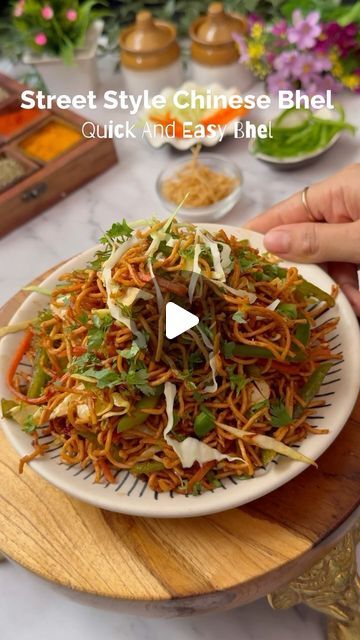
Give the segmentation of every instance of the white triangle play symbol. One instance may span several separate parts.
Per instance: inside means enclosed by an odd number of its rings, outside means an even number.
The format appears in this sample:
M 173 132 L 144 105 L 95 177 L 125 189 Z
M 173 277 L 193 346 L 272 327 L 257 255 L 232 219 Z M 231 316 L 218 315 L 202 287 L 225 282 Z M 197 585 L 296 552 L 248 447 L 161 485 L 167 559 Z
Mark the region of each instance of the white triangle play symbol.
M 172 302 L 167 302 L 165 312 L 166 312 L 165 323 L 165 331 L 167 339 L 172 339 L 187 331 L 199 323 L 199 318 L 195 315 L 176 304 Z

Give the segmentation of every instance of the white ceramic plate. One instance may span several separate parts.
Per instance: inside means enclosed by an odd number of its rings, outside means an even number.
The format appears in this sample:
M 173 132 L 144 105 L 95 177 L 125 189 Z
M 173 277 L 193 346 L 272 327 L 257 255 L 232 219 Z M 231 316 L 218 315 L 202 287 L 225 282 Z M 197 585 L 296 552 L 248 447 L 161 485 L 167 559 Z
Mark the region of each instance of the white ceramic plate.
M 183 139 L 184 138 L 171 138 L 164 135 L 159 135 L 154 133 L 155 129 L 155 125 L 147 117 L 150 110 L 144 110 L 141 115 L 141 120 L 147 123 L 151 130 L 151 135 L 146 131 L 144 136 L 147 141 L 152 147 L 157 149 L 168 143 L 176 149 L 182 151 L 186 151 L 196 144 L 200 143 L 206 147 L 212 147 L 216 145 L 220 142 L 220 134 L 212 136 L 206 136 L 200 139 L 195 137 Z M 212 89 L 217 93 L 229 96 L 239 93 L 235 86 L 227 90 L 217 83 L 209 84 L 207 88 Z M 236 123 L 240 121 L 242 117 L 236 117 L 225 126 L 224 136 L 234 136 L 236 128 Z M 199 85 L 193 82 L 186 82 L 178 88 L 187 90 L 196 89 Z M 161 95 L 167 96 L 173 92 L 175 88 L 167 87 L 161 91 Z
M 283 458 L 270 465 L 267 472 L 248 480 L 239 481 L 236 477 L 224 480 L 222 488 L 196 496 L 185 496 L 173 493 L 154 493 L 142 481 L 123 471 L 118 474 L 114 485 L 93 483 L 94 473 L 90 467 L 83 470 L 79 467 L 59 463 L 59 448 L 55 443 L 45 456 L 31 462 L 31 467 L 46 480 L 74 497 L 101 508 L 133 515 L 155 517 L 187 517 L 205 515 L 243 505 L 268 493 L 283 485 L 303 471 L 308 465 Z M 319 324 L 331 317 L 340 316 L 340 322 L 329 338 L 335 353 L 342 350 L 344 360 L 335 365 L 327 376 L 319 393 L 319 398 L 326 401 L 311 421 L 315 425 L 329 428 L 329 435 L 309 435 L 299 449 L 306 455 L 316 459 L 328 448 L 341 431 L 349 416 L 356 400 L 360 385 L 360 334 L 357 320 L 345 296 L 340 292 L 335 306 L 319 318 Z M 21 338 L 21 334 L 11 334 L 2 339 L 0 343 L 0 397 L 12 397 L 5 382 L 5 374 L 11 357 Z M 11 420 L 2 419 L 1 423 L 5 434 L 21 457 L 32 452 L 31 439 Z M 31 293 L 13 317 L 11 323 L 33 318 L 46 303 L 46 298 L 40 294 Z M 93 248 L 74 258 L 58 269 L 44 281 L 44 286 L 52 288 L 61 274 L 77 268 L 83 268 L 95 253 Z M 325 290 L 330 291 L 333 280 L 317 266 L 300 264 L 299 269 L 303 276 Z M 255 248 L 263 250 L 262 236 L 248 230 L 208 223 L 206 227 L 212 232 L 222 228 L 228 233 L 236 235 L 243 239 L 247 238 Z M 51 435 L 42 441 L 51 440 Z

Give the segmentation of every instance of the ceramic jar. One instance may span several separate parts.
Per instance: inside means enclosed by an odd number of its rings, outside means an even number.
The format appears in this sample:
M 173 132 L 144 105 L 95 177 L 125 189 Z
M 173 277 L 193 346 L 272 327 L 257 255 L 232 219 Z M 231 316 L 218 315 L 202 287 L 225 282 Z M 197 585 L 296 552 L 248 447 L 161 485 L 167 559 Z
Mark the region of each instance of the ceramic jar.
M 240 91 L 244 91 L 254 83 L 254 77 L 244 64 L 238 63 L 239 53 L 232 34 L 244 34 L 246 29 L 246 20 L 242 15 L 224 12 L 223 3 L 215 2 L 209 5 L 207 15 L 198 17 L 192 24 L 189 31 L 191 42 L 191 56 L 192 78 L 197 83 L 203 85 L 218 83 L 226 88 L 235 87 Z
M 147 89 L 151 95 L 159 94 L 165 86 L 179 86 L 183 80 L 183 72 L 179 46 L 176 40 L 176 28 L 168 22 L 154 19 L 149 11 L 143 10 L 137 14 L 135 23 L 124 30 L 120 35 L 120 42 L 122 69 L 126 87 L 128 92 L 137 95 Z

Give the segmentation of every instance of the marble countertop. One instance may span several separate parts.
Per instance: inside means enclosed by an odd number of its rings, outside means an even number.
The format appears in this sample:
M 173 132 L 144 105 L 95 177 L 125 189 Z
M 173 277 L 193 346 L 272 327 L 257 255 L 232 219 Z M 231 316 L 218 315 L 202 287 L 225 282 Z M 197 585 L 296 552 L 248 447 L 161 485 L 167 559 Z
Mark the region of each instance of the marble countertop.
M 264 600 L 227 613 L 172 621 L 142 619 L 115 613 L 107 613 L 77 603 L 53 590 L 52 586 L 6 562 L 0 565 L 0 633 L 2 640 L 33 640 L 46 636 L 50 629 L 53 640 L 86 637 L 90 640 L 105 637 L 109 640 L 149 640 L 166 638 L 196 640 L 214 640 L 221 636 L 241 640 L 284 640 L 295 636 L 297 640 L 321 640 L 324 636 L 324 626 L 321 617 L 300 607 L 288 612 L 272 612 Z M 168 146 L 156 151 L 139 140 L 116 141 L 119 164 L 57 205 L 0 240 L 0 305 L 32 279 L 57 263 L 96 243 L 98 238 L 114 221 L 124 218 L 133 220 L 154 214 L 161 216 L 165 214 L 157 198 L 154 185 L 157 176 L 164 166 L 178 158 L 179 154 Z M 353 138 L 345 134 L 332 150 L 314 165 L 291 173 L 276 172 L 256 160 L 247 153 L 247 141 L 226 138 L 219 147 L 218 152 L 235 160 L 242 170 L 244 179 L 243 197 L 236 207 L 222 220 L 224 224 L 241 225 L 248 219 L 272 204 L 311 183 L 330 175 L 348 163 L 360 160 L 360 132 Z M 346 95 L 343 100 L 348 120 L 360 126 L 359 96 Z M 105 78 L 106 88 L 122 89 L 120 75 Z M 99 110 L 87 114 L 104 123 L 109 120 L 109 113 Z M 21 603 L 21 623 L 19 617 L 19 603 Z

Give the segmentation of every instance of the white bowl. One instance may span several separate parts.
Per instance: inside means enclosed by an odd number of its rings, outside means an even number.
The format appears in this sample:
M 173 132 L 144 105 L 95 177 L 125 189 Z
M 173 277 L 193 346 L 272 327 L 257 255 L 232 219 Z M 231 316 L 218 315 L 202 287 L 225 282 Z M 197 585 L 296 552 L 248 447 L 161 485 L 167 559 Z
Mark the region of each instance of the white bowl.
M 236 478 L 228 478 L 223 483 L 223 488 L 197 496 L 186 496 L 174 493 L 154 493 L 145 483 L 126 472 L 120 472 L 114 485 L 93 483 L 94 473 L 90 467 L 83 470 L 79 467 L 59 463 L 58 445 L 54 445 L 46 455 L 31 462 L 31 468 L 52 484 L 76 498 L 100 508 L 127 514 L 152 517 L 186 517 L 206 515 L 243 505 L 263 496 L 283 485 L 307 468 L 306 464 L 280 457 L 277 464 L 272 463 L 266 472 L 248 480 L 240 481 Z M 329 337 L 332 342 L 334 352 L 342 351 L 344 359 L 329 372 L 319 394 L 326 399 L 326 403 L 311 421 L 329 429 L 328 435 L 309 435 L 300 447 L 300 451 L 315 460 L 328 448 L 341 431 L 347 420 L 356 401 L 360 385 L 360 334 L 357 320 L 344 294 L 340 292 L 334 307 L 326 312 L 318 321 L 323 322 L 330 317 L 339 316 L 340 320 L 337 327 Z M 5 377 L 7 368 L 17 346 L 22 338 L 22 334 L 10 334 L 0 341 L 0 397 L 11 398 Z M 31 438 L 11 420 L 2 419 L 1 422 L 5 435 L 21 457 L 32 452 Z M 46 304 L 46 297 L 37 293 L 31 293 L 12 318 L 11 324 L 31 318 Z M 44 280 L 44 287 L 54 287 L 60 275 L 74 269 L 84 267 L 94 254 L 94 247 L 69 261 Z M 222 228 L 228 233 L 250 241 L 254 247 L 264 251 L 262 235 L 245 229 L 207 223 L 208 231 L 216 231 Z M 328 292 L 333 284 L 332 279 L 316 265 L 297 265 L 303 276 Z
M 190 137 L 192 138 L 172 138 L 154 133 L 155 129 L 154 124 L 148 118 L 150 109 L 143 111 L 140 115 L 140 120 L 147 123 L 151 131 L 151 135 L 145 130 L 144 139 L 155 149 L 161 148 L 164 144 L 169 144 L 176 149 L 182 151 L 186 151 L 196 144 L 200 144 L 206 147 L 211 147 L 215 146 L 221 141 L 221 137 L 220 133 L 213 136 L 208 135 L 201 138 Z M 234 87 L 226 89 L 219 84 L 214 83 L 208 85 L 206 88 L 212 89 L 218 93 L 223 94 L 229 97 L 238 94 L 238 90 Z M 227 124 L 222 127 L 224 136 L 234 136 L 236 128 L 236 123 L 242 119 L 241 116 L 237 116 Z M 200 86 L 193 82 L 189 81 L 183 84 L 179 89 L 184 89 L 188 90 L 195 89 Z M 161 95 L 167 96 L 174 91 L 174 87 L 166 87 L 161 91 Z
M 210 205 L 198 207 L 187 207 L 185 203 L 177 213 L 177 217 L 186 220 L 194 222 L 216 221 L 220 219 L 228 213 L 234 207 L 241 197 L 243 189 L 243 176 L 238 166 L 232 160 L 216 154 L 208 153 L 201 153 L 199 157 L 199 162 L 207 165 L 212 170 L 226 175 L 237 180 L 238 183 L 228 196 Z M 173 212 L 176 207 L 176 205 L 165 197 L 162 191 L 162 185 L 164 181 L 174 177 L 181 168 L 192 160 L 193 156 L 190 155 L 186 157 L 182 156 L 181 159 L 167 165 L 159 175 L 156 182 L 156 191 L 159 198 L 163 205 L 169 212 Z

